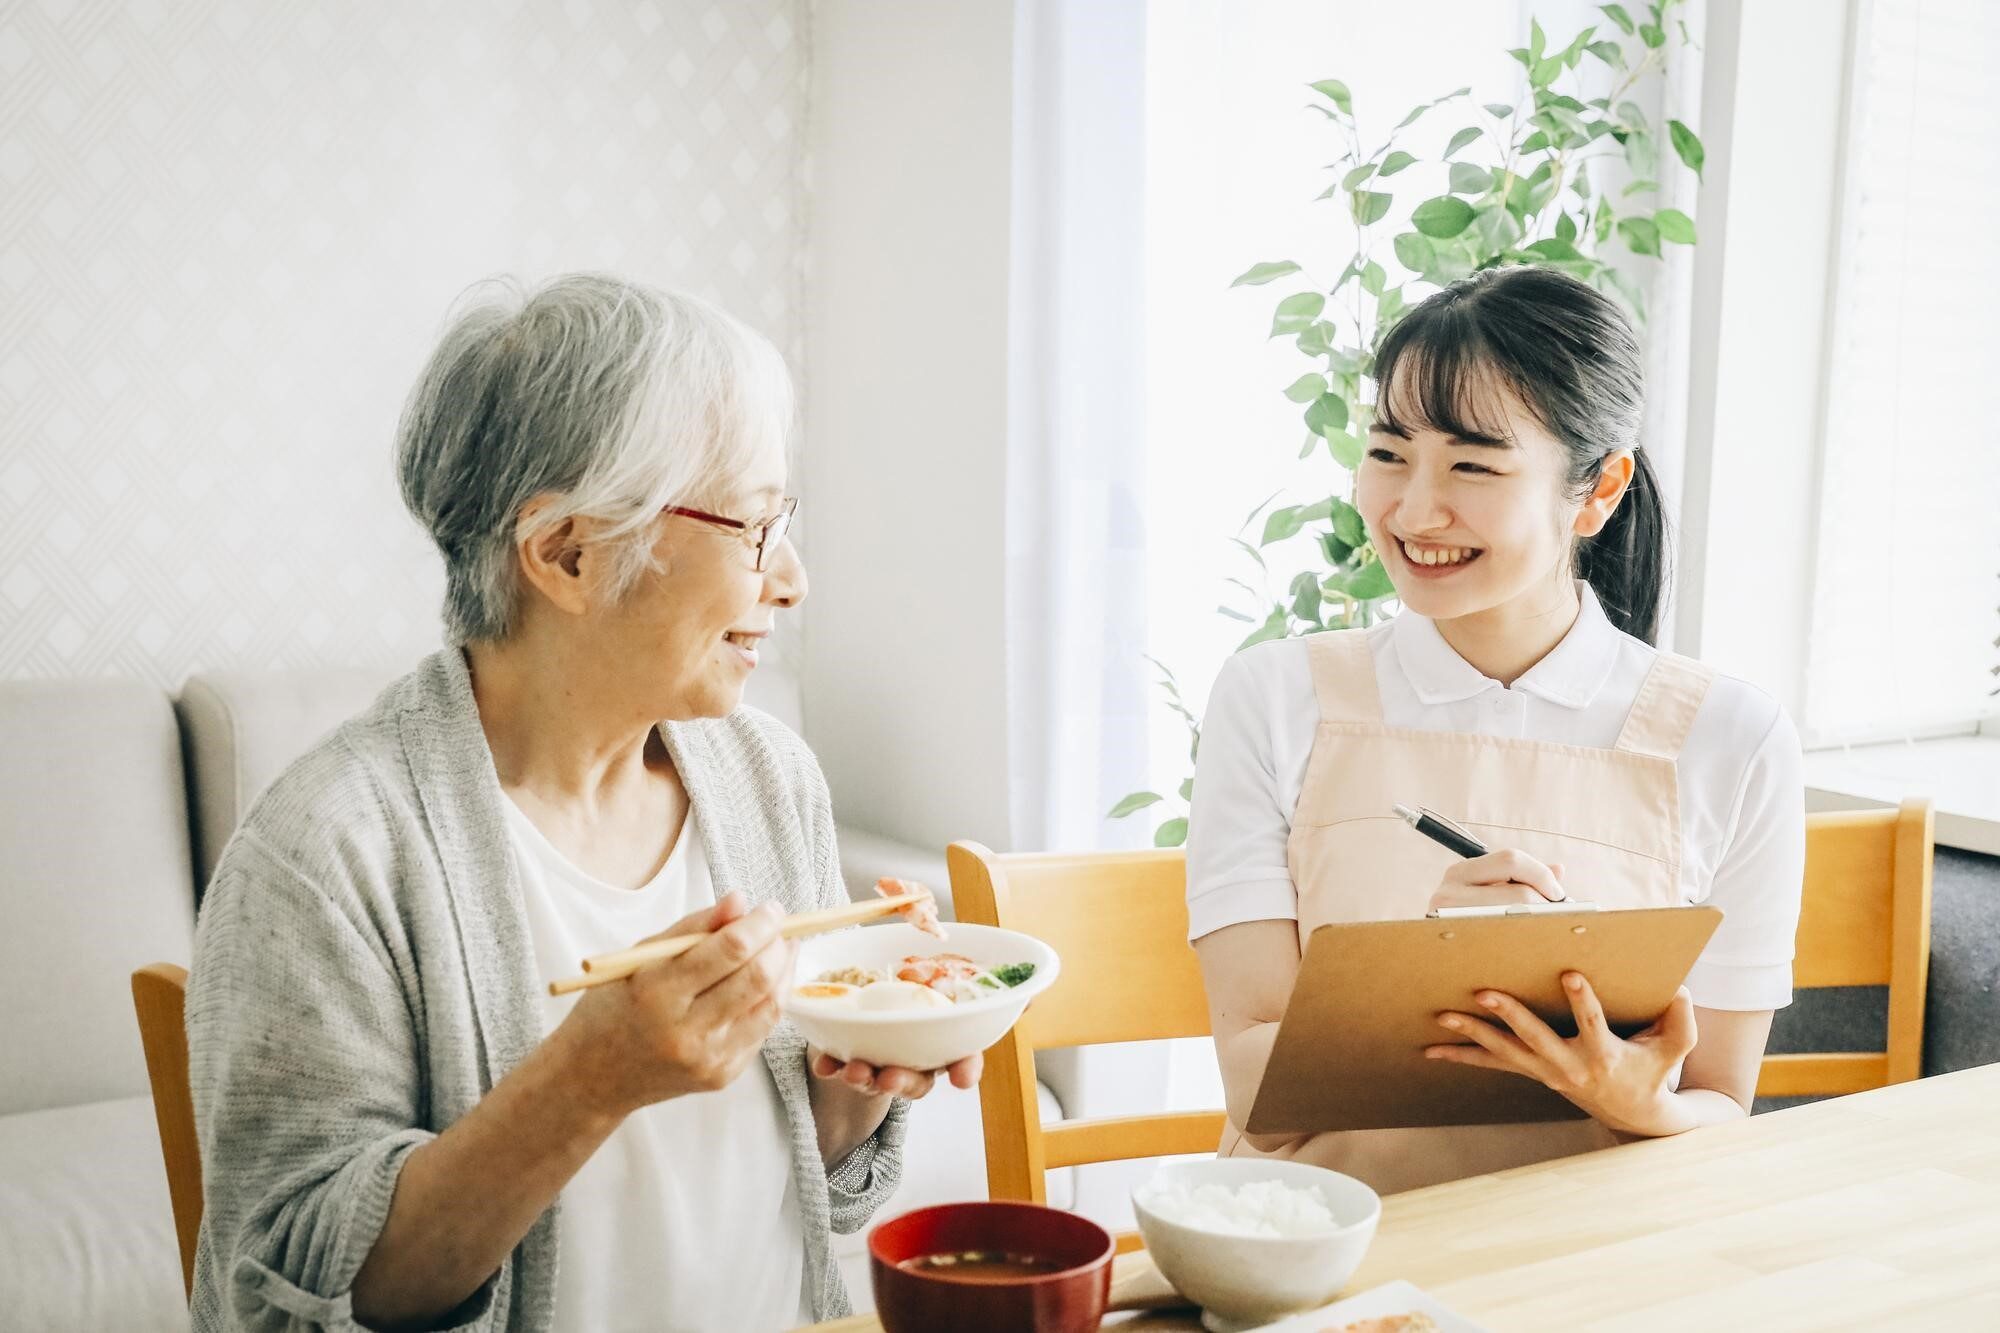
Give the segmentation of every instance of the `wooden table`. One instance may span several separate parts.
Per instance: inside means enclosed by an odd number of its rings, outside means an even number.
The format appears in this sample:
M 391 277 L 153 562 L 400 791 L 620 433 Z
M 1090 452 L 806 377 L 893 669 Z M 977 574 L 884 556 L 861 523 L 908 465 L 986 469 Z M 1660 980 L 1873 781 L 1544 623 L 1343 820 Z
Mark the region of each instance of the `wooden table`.
M 1765 1115 L 1680 1136 L 1418 1190 L 1386 1199 L 1377 1237 L 1349 1292 L 1399 1278 L 1414 1282 L 1460 1313 L 1500 1333 L 1564 1330 L 1894 1329 L 2000 1329 L 2000 1064 Z M 1193 1318 L 1155 1314 L 1113 1328 L 1195 1329 Z M 867 1315 L 816 1326 L 818 1333 L 879 1333 L 879 1323 Z

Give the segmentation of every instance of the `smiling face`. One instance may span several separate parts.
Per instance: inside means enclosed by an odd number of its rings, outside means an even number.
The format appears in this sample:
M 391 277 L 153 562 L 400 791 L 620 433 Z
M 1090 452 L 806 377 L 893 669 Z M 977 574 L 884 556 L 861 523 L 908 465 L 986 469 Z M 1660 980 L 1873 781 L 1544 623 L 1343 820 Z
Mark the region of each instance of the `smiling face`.
M 1574 544 L 1584 506 L 1565 495 L 1566 451 L 1524 404 L 1490 380 L 1477 386 L 1452 432 L 1429 422 L 1414 395 L 1391 383 L 1357 476 L 1354 500 L 1404 607 L 1434 620 L 1452 620 L 1518 604 L 1545 605 L 1549 596 L 1567 593 Z
M 644 674 L 652 716 L 674 720 L 725 715 L 737 706 L 781 609 L 796 606 L 806 595 L 807 579 L 797 551 L 787 539 L 770 552 L 765 571 L 756 570 L 755 534 L 669 513 L 658 518 L 653 557 L 657 569 L 644 573 L 626 596 L 602 612 L 598 628 L 609 650 Z M 785 474 L 781 457 L 752 468 L 735 486 L 698 506 L 708 512 L 757 525 L 778 512 L 784 499 Z

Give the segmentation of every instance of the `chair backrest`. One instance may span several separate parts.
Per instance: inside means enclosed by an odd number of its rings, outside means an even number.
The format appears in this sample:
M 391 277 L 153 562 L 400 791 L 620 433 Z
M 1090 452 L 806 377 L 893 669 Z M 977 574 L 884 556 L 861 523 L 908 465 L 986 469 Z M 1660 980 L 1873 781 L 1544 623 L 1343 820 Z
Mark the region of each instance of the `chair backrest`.
M 1912 799 L 1898 809 L 1813 814 L 1807 817 L 1805 877 L 1794 974 L 1797 988 L 1887 985 L 1889 994 L 1887 1045 L 1884 1051 L 1771 1055 L 1763 1061 L 1757 1091 L 1760 1096 L 1840 1095 L 1920 1078 L 1929 961 L 1934 817 L 1931 801 Z
M 176 965 L 157 962 L 132 973 L 132 992 L 151 1086 L 181 1256 L 186 1293 L 191 1297 L 197 1237 L 203 1208 L 201 1163 L 189 1078 L 189 1059 L 184 1020 L 187 971 Z
M 981 1088 L 990 1197 L 1045 1203 L 1048 1169 L 1099 1162 L 1216 1151 L 1225 1122 L 1222 1111 L 1165 1113 L 1043 1126 L 1038 1107 L 1034 1058 L 1036 1050 L 1132 1041 L 1207 1036 L 1211 1030 L 1203 980 L 1187 934 L 1184 854 L 1179 851 L 999 855 L 973 842 L 950 846 L 947 857 L 958 920 L 1019 930 L 1047 942 L 1064 962 L 1060 978 L 989 1053 Z

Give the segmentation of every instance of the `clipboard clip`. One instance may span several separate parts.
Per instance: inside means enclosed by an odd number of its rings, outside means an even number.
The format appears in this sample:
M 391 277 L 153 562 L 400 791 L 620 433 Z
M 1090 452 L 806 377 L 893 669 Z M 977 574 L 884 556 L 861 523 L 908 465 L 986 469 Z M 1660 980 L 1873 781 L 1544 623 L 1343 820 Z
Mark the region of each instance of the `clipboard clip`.
M 1600 911 L 1599 905 L 1593 901 L 1565 900 L 1560 902 L 1548 902 L 1440 908 L 1426 913 L 1426 919 L 1463 919 L 1468 918 L 1555 915 Z

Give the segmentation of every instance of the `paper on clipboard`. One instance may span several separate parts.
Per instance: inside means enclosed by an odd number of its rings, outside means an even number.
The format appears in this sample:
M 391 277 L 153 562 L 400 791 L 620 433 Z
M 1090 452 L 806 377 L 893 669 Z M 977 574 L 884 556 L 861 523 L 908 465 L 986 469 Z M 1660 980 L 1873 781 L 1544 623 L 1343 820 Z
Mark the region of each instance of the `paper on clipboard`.
M 1490 988 L 1512 994 L 1566 1035 L 1576 1030 L 1559 977 L 1572 969 L 1589 977 L 1613 1029 L 1625 1036 L 1649 1026 L 1667 1006 L 1721 920 L 1718 908 L 1692 907 L 1328 924 L 1313 931 L 1245 1131 L 1252 1134 L 1286 1134 L 1359 1129 L 1538 1122 L 1583 1118 L 1584 1113 L 1560 1094 L 1517 1075 L 1424 1058 L 1423 1048 L 1452 1039 L 1435 1021 L 1442 1011 L 1479 1012 L 1473 993 Z

